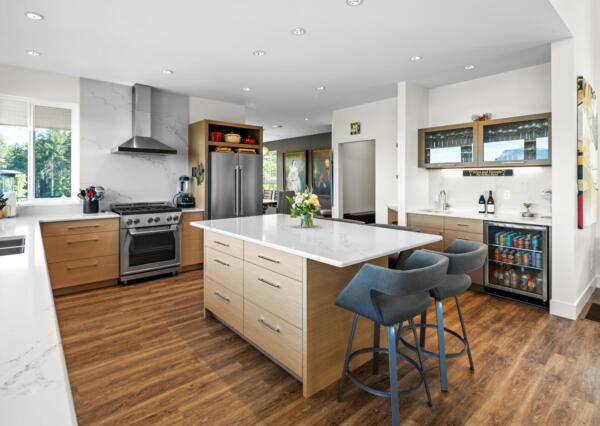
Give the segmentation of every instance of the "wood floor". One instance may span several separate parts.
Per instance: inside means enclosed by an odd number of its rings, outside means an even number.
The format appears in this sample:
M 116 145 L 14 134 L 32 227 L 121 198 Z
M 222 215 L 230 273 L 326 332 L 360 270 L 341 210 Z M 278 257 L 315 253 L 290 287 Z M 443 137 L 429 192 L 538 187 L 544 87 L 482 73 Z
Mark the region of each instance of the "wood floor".
M 56 306 L 79 425 L 103 424 L 107 425 L 292 424 L 356 424 L 365 425 L 388 424 L 391 420 L 388 400 L 365 393 L 349 382 L 346 386 L 342 403 L 336 402 L 337 382 L 309 399 L 303 399 L 300 384 L 216 320 L 204 320 L 202 314 L 203 283 L 201 270 L 135 285 L 102 289 L 56 298 Z M 426 367 L 432 392 L 433 408 L 427 406 L 424 390 L 400 401 L 400 413 L 403 424 L 560 424 L 567 425 L 600 424 L 600 323 L 582 319 L 571 321 L 551 316 L 542 310 L 468 291 L 460 298 L 473 350 L 475 373 L 470 372 L 466 357 L 449 360 L 449 393 L 440 393 L 439 369 L 435 359 L 426 359 Z M 388 383 L 385 375 L 372 376 L 368 365 L 359 368 L 358 377 L 384 389 Z M 400 387 L 408 387 L 418 379 L 416 373 L 400 361 Z M 451 329 L 460 329 L 454 304 L 445 305 L 445 322 Z M 427 347 L 431 349 L 436 347 L 433 333 L 429 333 Z M 387 358 L 382 357 L 383 366 L 387 365 Z

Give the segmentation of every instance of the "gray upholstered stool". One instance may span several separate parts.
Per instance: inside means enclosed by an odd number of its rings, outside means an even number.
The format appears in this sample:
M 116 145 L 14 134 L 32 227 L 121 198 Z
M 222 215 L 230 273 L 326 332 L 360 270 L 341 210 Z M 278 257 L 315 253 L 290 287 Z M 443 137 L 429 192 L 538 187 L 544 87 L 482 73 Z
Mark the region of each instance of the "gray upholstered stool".
M 456 240 L 441 254 L 449 258 L 448 272 L 443 282 L 429 292 L 435 299 L 437 324 L 426 324 L 426 310 L 421 315 L 421 323 L 416 326 L 421 328 L 420 346 L 425 346 L 426 328 L 432 328 L 437 329 L 438 343 L 438 352 L 432 352 L 416 348 L 401 337 L 399 337 L 403 344 L 409 348 L 425 355 L 439 358 L 441 382 L 441 390 L 445 392 L 448 390 L 446 360 L 448 358 L 455 358 L 467 354 L 471 370 L 475 370 L 458 296 L 469 288 L 471 284 L 471 279 L 468 273 L 483 266 L 488 252 L 487 245 L 481 243 L 462 240 Z M 458 312 L 463 335 L 461 336 L 455 331 L 445 328 L 443 324 L 443 307 L 442 300 L 454 297 Z M 445 353 L 445 331 L 459 339 L 465 345 L 461 351 L 454 353 Z
M 413 317 L 426 310 L 431 303 L 431 297 L 427 291 L 437 286 L 445 278 L 449 260 L 440 254 L 421 250 L 413 253 L 402 266 L 402 270 L 394 270 L 368 264 L 364 265 L 336 299 L 336 305 L 355 313 L 340 383 L 338 400 L 341 401 L 344 382 L 346 375 L 360 388 L 375 395 L 390 398 L 393 424 L 399 425 L 398 397 L 408 395 L 417 391 L 424 384 L 430 406 L 431 400 L 419 346 L 419 341 L 414 323 Z M 390 392 L 372 388 L 359 381 L 349 370 L 348 366 L 351 359 L 362 353 L 373 353 L 373 370 L 376 375 L 379 353 L 387 353 L 389 360 Z M 396 360 L 397 356 L 407 361 L 419 371 L 422 379 L 417 386 L 402 392 L 398 392 Z M 374 346 L 352 352 L 353 341 L 359 315 L 372 320 L 375 325 Z M 411 358 L 397 352 L 396 323 L 401 325 L 407 320 L 413 332 L 419 365 Z M 388 342 L 388 349 L 379 348 L 379 326 L 387 326 Z
M 410 250 L 406 250 L 399 253 L 392 254 L 388 256 L 388 268 L 398 269 L 400 266 L 415 250 L 411 249 Z M 411 226 L 405 226 L 385 224 L 369 224 L 366 226 L 371 226 L 381 228 L 396 230 L 400 231 L 419 232 L 418 228 Z

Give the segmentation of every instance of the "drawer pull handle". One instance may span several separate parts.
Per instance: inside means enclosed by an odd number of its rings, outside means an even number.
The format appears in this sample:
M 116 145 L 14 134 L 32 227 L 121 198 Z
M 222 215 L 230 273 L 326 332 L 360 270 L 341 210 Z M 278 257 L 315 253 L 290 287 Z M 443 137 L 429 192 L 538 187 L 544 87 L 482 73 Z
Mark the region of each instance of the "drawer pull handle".
M 260 258 L 268 261 L 274 263 L 279 264 L 280 262 L 279 260 L 273 259 L 262 255 L 258 255 L 258 258 Z
M 214 240 L 214 243 L 225 247 L 230 247 L 230 245 L 217 240 Z
M 258 320 L 259 322 L 271 330 L 275 332 L 280 333 L 281 329 L 279 326 L 275 327 L 266 322 L 263 317 L 260 317 Z
M 466 227 L 470 227 L 468 226 L 470 225 L 466 224 L 457 223 L 457 226 Z
M 91 264 L 87 264 L 75 266 L 67 266 L 67 270 L 72 270 L 88 268 L 93 268 L 98 267 L 98 263 L 95 263 Z
M 215 262 L 225 266 L 227 267 L 231 266 L 229 264 L 218 259 L 214 259 Z
M 82 243 L 89 242 L 95 242 L 99 241 L 99 238 L 93 238 L 91 239 L 82 240 L 72 241 L 67 241 L 68 246 L 69 245 Z
M 273 283 L 261 277 L 259 277 L 258 280 L 259 281 L 264 283 L 268 285 L 276 288 L 280 288 L 281 286 L 279 284 Z
M 227 302 L 231 301 L 230 300 L 230 298 L 221 294 L 219 290 L 218 290 L 213 293 L 216 295 Z
M 95 224 L 91 225 L 87 225 L 73 226 L 68 226 L 67 229 L 70 230 L 84 229 L 91 228 L 97 228 L 101 225 Z

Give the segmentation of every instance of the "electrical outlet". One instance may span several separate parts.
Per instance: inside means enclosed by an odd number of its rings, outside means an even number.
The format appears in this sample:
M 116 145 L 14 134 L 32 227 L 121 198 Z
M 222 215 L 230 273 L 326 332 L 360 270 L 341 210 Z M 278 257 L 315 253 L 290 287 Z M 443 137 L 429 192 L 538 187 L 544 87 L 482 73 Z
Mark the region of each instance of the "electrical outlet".
M 504 199 L 506 200 L 510 200 L 511 195 L 511 191 L 509 190 L 504 190 Z

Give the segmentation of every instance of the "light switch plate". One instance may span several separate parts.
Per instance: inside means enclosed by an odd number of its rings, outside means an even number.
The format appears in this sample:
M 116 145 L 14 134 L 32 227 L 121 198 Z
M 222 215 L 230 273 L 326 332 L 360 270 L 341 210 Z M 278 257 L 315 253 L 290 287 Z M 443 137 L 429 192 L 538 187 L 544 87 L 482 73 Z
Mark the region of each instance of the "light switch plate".
M 504 199 L 506 200 L 510 200 L 511 194 L 510 190 L 504 190 Z

